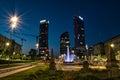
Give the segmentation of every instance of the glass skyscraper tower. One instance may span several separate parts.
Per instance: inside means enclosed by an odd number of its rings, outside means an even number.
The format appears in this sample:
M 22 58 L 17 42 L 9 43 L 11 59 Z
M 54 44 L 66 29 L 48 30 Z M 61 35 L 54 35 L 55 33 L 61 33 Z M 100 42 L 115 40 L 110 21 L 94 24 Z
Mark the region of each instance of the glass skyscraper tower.
M 74 34 L 75 46 L 75 50 L 78 56 L 79 55 L 83 55 L 81 54 L 85 52 L 85 37 L 84 24 L 83 18 L 80 16 L 74 16 Z
M 70 48 L 70 44 L 69 33 L 67 32 L 65 32 L 61 34 L 60 39 L 60 54 L 67 54 L 67 47 L 69 46 Z
M 44 57 L 49 55 L 48 41 L 48 29 L 49 21 L 45 20 L 41 20 L 40 23 L 40 27 L 39 40 L 39 55 L 40 57 Z

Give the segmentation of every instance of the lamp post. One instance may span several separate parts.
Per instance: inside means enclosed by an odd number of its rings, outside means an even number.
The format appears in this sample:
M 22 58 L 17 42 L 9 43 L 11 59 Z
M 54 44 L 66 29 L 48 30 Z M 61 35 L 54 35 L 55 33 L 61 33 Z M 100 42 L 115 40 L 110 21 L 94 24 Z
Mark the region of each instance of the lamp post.
M 8 42 L 7 41 L 6 46 L 9 46 L 11 44 Z
M 38 51 L 39 47 L 39 45 L 40 44 L 36 43 L 36 50 L 35 61 L 37 58 L 38 53 L 39 49 Z
M 114 44 L 110 44 L 110 49 L 111 61 L 116 61 L 115 56 L 114 47 L 116 46 Z
M 5 46 L 6 45 L 5 51 L 7 54 L 9 49 L 7 48 L 11 45 L 9 44 L 11 43 L 7 42 L 6 42 Z M 8 54 L 8 58 L 9 60 L 9 56 Z
M 114 44 L 110 44 L 110 47 L 114 48 L 115 45 Z
M 10 19 L 10 29 L 11 27 L 10 35 L 10 39 L 12 39 L 13 30 L 17 27 L 19 20 L 19 16 L 18 18 L 15 14 L 14 16 L 11 16 Z
M 109 78 L 114 77 L 119 75 L 119 69 L 118 71 L 119 65 L 118 67 L 117 62 L 115 58 L 115 54 L 114 49 L 115 45 L 114 44 L 110 44 L 109 47 L 109 51 L 107 61 L 107 65 L 106 66 L 108 70 L 108 76 Z
M 113 50 L 113 49 L 115 45 L 113 44 L 111 44 L 108 46 L 109 50 L 107 60 L 107 64 L 108 62 L 107 67 L 111 67 L 112 66 L 112 62 L 115 61 L 115 54 Z
M 13 51 L 14 47 L 12 43 L 13 43 L 12 37 L 14 29 L 16 28 L 19 22 L 19 17 L 16 16 L 16 15 L 12 15 L 14 16 L 11 16 L 9 21 L 10 23 L 10 55 L 14 54 L 13 53 Z

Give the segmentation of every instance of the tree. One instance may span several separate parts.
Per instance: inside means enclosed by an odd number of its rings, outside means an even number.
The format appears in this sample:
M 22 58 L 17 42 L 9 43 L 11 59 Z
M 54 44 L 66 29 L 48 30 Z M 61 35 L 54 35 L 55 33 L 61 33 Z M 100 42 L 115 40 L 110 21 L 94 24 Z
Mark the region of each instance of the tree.
M 35 49 L 31 49 L 29 53 L 29 56 L 31 56 L 31 59 L 34 60 L 35 60 L 37 55 L 37 51 Z

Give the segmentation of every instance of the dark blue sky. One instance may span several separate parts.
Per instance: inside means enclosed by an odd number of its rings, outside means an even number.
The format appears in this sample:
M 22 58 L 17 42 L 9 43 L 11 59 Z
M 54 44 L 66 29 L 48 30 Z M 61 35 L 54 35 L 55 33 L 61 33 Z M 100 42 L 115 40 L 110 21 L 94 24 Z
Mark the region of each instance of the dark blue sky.
M 9 14 L 13 14 L 15 11 L 20 17 L 21 15 L 21 20 L 22 22 L 20 26 L 16 29 L 16 31 L 25 33 L 29 34 L 38 35 L 39 31 L 39 21 L 43 19 L 46 19 L 50 21 L 49 28 L 49 45 L 50 49 L 54 47 L 54 51 L 58 53 L 59 51 L 59 46 L 60 42 L 59 38 L 62 33 L 66 31 L 68 31 L 70 35 L 71 46 L 73 47 L 74 45 L 74 33 L 73 16 L 75 15 L 79 15 L 83 17 L 84 18 L 85 26 L 86 43 L 89 45 L 92 45 L 97 43 L 108 39 L 119 34 L 120 34 L 120 1 L 118 0 L 0 0 L 0 33 L 8 37 L 9 37 L 9 34 L 4 32 L 4 31 L 8 30 L 9 26 L 8 21 Z M 36 41 L 34 37 L 26 36 L 24 36 L 20 35 L 28 41 L 24 42 L 23 50 L 24 52 L 28 52 L 29 50 L 30 49 L 35 47 L 35 41 Z M 17 41 L 15 42 L 21 43 L 20 40 L 21 39 L 13 38 Z

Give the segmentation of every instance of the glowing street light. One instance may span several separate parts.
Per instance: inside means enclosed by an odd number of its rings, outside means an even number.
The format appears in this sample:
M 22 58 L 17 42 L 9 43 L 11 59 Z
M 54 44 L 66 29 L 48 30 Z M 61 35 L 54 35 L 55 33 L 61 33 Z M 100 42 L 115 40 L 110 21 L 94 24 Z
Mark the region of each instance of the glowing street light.
M 8 42 L 7 41 L 6 46 L 9 46 L 11 44 Z
M 9 17 L 11 18 L 9 19 L 11 31 L 10 32 L 10 40 L 11 38 L 10 44 L 12 44 L 13 39 L 12 41 L 13 30 L 17 27 L 17 26 L 19 23 L 20 22 L 19 17 L 15 16 L 17 15 L 13 15 Z M 13 50 L 12 49 L 12 48 L 10 50 L 11 54 L 14 54 Z M 9 46 L 11 47 L 13 46 L 11 45 Z
M 114 48 L 114 44 L 111 44 L 110 47 Z
M 9 19 L 11 31 L 10 32 L 10 39 L 12 39 L 13 30 L 16 28 L 20 21 L 19 17 L 15 15 L 12 15 L 12 17 L 11 15 Z
M 11 26 L 9 26 L 13 29 L 12 30 L 17 27 L 18 21 L 19 23 L 19 16 L 18 18 L 15 14 L 15 16 L 11 16 L 10 20 Z
M 74 50 L 70 51 L 74 54 Z
M 39 45 L 40 44 L 36 43 L 36 47 L 38 50 Z
M 12 16 L 10 21 L 13 22 L 18 22 L 18 17 L 16 16 Z

